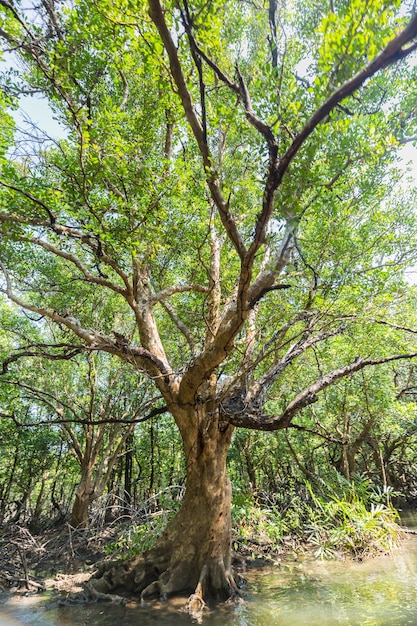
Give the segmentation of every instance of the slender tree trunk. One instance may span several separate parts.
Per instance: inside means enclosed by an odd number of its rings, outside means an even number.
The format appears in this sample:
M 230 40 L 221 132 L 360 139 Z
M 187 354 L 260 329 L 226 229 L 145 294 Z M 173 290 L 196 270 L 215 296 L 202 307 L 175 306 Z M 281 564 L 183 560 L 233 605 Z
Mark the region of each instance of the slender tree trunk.
M 134 442 L 133 435 L 130 435 L 127 439 L 125 445 L 126 449 L 124 459 L 124 514 L 127 515 L 130 513 L 130 509 L 132 501 L 132 483 L 133 461 L 133 456 L 132 447 Z
M 19 462 L 19 445 L 16 445 L 14 453 L 13 464 L 9 471 L 8 476 L 7 482 L 2 491 L 0 506 L 0 523 L 4 524 L 3 523 L 12 486 L 14 477 L 15 477 L 15 472 Z
M 31 519 L 29 524 L 29 528 L 30 532 L 34 533 L 38 532 L 40 524 L 40 519 L 44 500 L 46 481 L 49 476 L 49 472 L 45 470 L 42 474 L 41 485 L 39 493 L 36 502 L 34 512 Z
M 240 450 L 241 454 L 244 458 L 247 472 L 251 486 L 251 489 L 257 491 L 257 481 L 255 469 L 252 459 L 251 455 L 250 446 L 250 436 L 247 434 L 244 439 L 239 441 L 238 446 Z
M 198 429 L 190 425 L 189 433 L 182 431 L 186 456 L 187 473 L 186 490 L 181 508 L 159 539 L 156 546 L 128 562 L 111 564 L 98 574 L 98 580 L 91 581 L 95 591 L 105 593 L 122 589 L 140 594 L 142 600 L 147 596 L 158 594 L 163 598 L 175 593 L 187 591 L 192 593 L 192 601 L 203 603 L 202 597 L 222 600 L 235 595 L 237 591 L 231 568 L 231 488 L 226 469 L 226 459 L 231 439 L 232 427 L 222 431 L 216 420 L 211 417 L 209 422 L 199 419 Z
M 151 496 L 154 488 L 155 470 L 155 453 L 154 430 L 154 426 L 151 420 L 150 427 L 150 450 L 151 460 L 150 458 L 151 471 L 149 485 L 149 496 Z

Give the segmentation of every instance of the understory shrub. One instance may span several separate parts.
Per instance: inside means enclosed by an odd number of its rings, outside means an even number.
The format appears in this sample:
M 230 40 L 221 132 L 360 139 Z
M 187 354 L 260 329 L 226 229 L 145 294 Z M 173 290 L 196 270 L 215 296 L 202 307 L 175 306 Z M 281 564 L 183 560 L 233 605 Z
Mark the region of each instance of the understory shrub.
M 342 554 L 348 554 L 358 558 L 375 555 L 382 552 L 388 552 L 396 546 L 403 535 L 399 522 L 399 515 L 389 502 L 370 502 L 360 498 L 353 482 L 351 486 L 342 496 L 332 495 L 327 500 L 322 497 L 315 496 L 311 491 L 312 505 L 305 505 L 307 517 L 304 533 L 308 543 L 313 547 L 317 558 L 330 558 Z
M 358 477 L 356 482 L 341 481 L 337 484 L 329 487 L 319 495 L 314 492 L 309 483 L 305 483 L 303 493 L 298 489 L 292 494 L 290 506 L 282 506 L 280 498 L 265 494 L 246 494 L 238 493 L 233 499 L 232 514 L 234 536 L 237 545 L 243 543 L 249 546 L 264 546 L 269 543 L 272 550 L 279 549 L 286 536 L 301 549 L 313 550 L 316 558 L 331 558 L 344 555 L 361 558 L 392 550 L 399 542 L 403 536 L 399 521 L 398 513 L 391 504 L 391 499 L 394 494 L 391 489 L 382 490 L 374 490 L 367 479 Z
M 283 540 L 284 535 L 288 533 L 288 528 L 283 516 L 277 505 L 269 502 L 269 506 L 259 503 L 253 494 L 243 494 L 239 493 L 233 498 L 232 507 L 232 520 L 235 548 L 241 543 L 251 547 L 253 552 L 255 545 L 259 547 L 268 546 L 273 550 L 277 550 Z

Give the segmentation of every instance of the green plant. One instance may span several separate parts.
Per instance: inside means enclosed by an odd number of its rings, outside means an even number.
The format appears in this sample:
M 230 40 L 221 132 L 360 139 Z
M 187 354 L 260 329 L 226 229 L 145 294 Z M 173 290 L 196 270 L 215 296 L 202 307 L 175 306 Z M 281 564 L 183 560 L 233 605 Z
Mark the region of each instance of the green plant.
M 261 506 L 251 494 L 247 495 L 238 494 L 234 499 L 232 505 L 232 522 L 235 537 L 244 541 L 251 541 L 261 545 L 266 544 L 275 549 L 282 543 L 283 537 L 288 531 L 288 527 L 284 518 L 276 505 L 265 506 Z
M 166 515 L 152 514 L 146 522 L 132 525 L 126 530 L 122 531 L 116 541 L 109 543 L 106 547 L 106 554 L 113 555 L 116 553 L 118 557 L 125 558 L 130 558 L 144 551 L 153 547 L 157 539 L 166 525 L 167 519 Z
M 402 535 L 402 531 L 398 523 L 399 517 L 397 511 L 389 504 L 368 504 L 370 494 L 368 490 L 366 499 L 358 495 L 354 482 L 342 497 L 332 494 L 328 500 L 318 497 L 310 490 L 313 506 L 306 505 L 305 511 L 309 521 L 306 526 L 306 533 L 308 540 L 315 548 L 315 555 L 320 558 L 326 558 L 337 553 L 347 553 L 357 557 L 369 556 L 381 552 L 389 551 L 396 546 Z

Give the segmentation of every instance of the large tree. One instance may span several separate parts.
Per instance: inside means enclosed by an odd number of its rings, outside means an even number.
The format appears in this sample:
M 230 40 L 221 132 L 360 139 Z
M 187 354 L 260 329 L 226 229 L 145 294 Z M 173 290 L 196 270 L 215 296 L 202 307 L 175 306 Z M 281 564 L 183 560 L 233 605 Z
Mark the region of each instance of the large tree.
M 237 592 L 231 565 L 230 487 L 225 461 L 235 427 L 272 431 L 284 428 L 327 387 L 365 367 L 414 355 L 415 348 L 393 353 L 391 341 L 364 343 L 358 328 L 384 322 L 392 334 L 401 333 L 402 319 L 393 328 L 391 315 L 407 288 L 402 271 L 415 259 L 415 220 L 410 199 L 393 164 L 397 147 L 415 137 L 416 69 L 407 61 L 417 46 L 417 17 L 408 16 L 407 3 L 372 0 L 335 0 L 328 5 L 311 2 L 187 2 L 84 0 L 43 0 L 31 8 L 23 3 L 1 0 L 0 36 L 15 66 L 2 77 L 7 98 L 30 92 L 43 95 L 63 129 L 64 139 L 48 138 L 48 128 L 29 127 L 16 135 L 15 150 L 3 151 L 0 198 L 2 292 L 20 308 L 58 324 L 69 338 L 61 345 L 33 347 L 45 355 L 68 357 L 72 350 L 106 351 L 129 363 L 159 391 L 181 434 L 187 470 L 186 493 L 180 510 L 154 548 L 126 564 L 110 566 L 94 584 L 98 592 L 124 587 L 145 596 L 156 591 L 163 596 L 184 590 L 224 598 Z M 305 378 L 287 384 L 287 375 L 301 362 Z M 328 349 L 335 357 L 329 370 L 320 358 Z

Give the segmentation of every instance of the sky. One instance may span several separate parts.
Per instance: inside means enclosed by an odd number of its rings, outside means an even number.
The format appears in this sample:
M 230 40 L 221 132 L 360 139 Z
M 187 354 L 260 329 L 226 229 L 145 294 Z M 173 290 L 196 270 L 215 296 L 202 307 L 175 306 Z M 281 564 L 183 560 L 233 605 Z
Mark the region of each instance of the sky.
M 42 130 L 43 130 L 52 138 L 57 139 L 65 137 L 65 131 L 53 117 L 53 114 L 45 99 L 33 96 L 20 96 L 19 101 L 19 109 L 13 113 L 18 126 L 21 126 L 24 121 L 25 117 L 29 119 Z
M 406 168 L 409 163 L 410 167 L 412 176 L 417 180 L 417 148 L 410 144 L 408 144 L 401 149 L 400 152 L 403 163 Z

